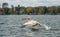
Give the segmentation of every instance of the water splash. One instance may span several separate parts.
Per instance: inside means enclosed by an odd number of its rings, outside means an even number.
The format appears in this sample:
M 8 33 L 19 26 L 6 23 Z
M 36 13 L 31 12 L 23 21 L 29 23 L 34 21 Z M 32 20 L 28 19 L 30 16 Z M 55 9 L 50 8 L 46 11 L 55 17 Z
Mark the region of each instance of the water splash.
M 42 26 L 47 30 L 51 29 L 52 28 L 44 24 L 41 24 L 41 26 Z

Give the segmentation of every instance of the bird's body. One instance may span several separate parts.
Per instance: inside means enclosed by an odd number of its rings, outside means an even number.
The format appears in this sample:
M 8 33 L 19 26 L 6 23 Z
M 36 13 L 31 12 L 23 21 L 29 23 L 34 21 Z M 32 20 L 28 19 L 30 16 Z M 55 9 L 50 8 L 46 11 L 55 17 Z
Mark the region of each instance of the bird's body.
M 22 25 L 21 28 L 23 28 L 27 26 L 29 27 L 30 26 L 34 27 L 37 26 L 44 26 L 46 30 L 51 29 L 46 25 L 44 23 L 44 25 L 37 21 L 33 20 L 32 20 L 29 18 L 26 19 L 27 22 Z
M 39 22 L 32 20 L 31 20 L 27 22 L 22 25 L 33 26 L 37 24 L 41 24 Z
M 30 20 L 28 21 L 22 25 L 22 29 L 23 28 L 27 26 L 34 26 L 32 27 L 36 26 L 40 26 L 40 23 L 34 20 Z

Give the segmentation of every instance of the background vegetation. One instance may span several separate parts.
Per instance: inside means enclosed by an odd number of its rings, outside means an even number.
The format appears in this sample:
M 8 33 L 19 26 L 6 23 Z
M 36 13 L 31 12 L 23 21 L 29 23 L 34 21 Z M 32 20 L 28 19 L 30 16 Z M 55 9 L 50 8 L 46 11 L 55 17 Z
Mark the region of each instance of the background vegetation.
M 2 8 L 0 8 L 0 15 L 60 15 L 60 6 L 52 6 L 48 7 L 44 6 L 32 7 L 20 7 L 20 5 L 19 5 L 16 7 L 15 8 L 12 4 L 10 9 L 8 6 L 8 3 L 3 3 L 2 6 Z

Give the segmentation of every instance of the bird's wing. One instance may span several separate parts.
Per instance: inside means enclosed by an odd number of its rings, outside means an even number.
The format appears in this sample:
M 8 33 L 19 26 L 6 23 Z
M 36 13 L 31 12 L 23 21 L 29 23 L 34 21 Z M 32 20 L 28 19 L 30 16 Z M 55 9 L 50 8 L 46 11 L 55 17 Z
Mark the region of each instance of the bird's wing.
M 34 25 L 33 24 L 33 28 L 35 26 L 40 26 L 40 23 L 38 22 Z
M 20 27 L 23 28 L 29 25 L 29 23 L 27 22 L 25 23 Z

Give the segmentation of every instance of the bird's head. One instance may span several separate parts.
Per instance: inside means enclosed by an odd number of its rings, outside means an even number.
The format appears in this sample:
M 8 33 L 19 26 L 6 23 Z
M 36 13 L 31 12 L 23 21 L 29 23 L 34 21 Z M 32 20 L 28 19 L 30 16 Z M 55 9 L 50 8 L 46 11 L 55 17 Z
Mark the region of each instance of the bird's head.
M 27 18 L 23 18 L 22 20 L 30 21 L 32 19 L 29 17 L 25 17 Z

